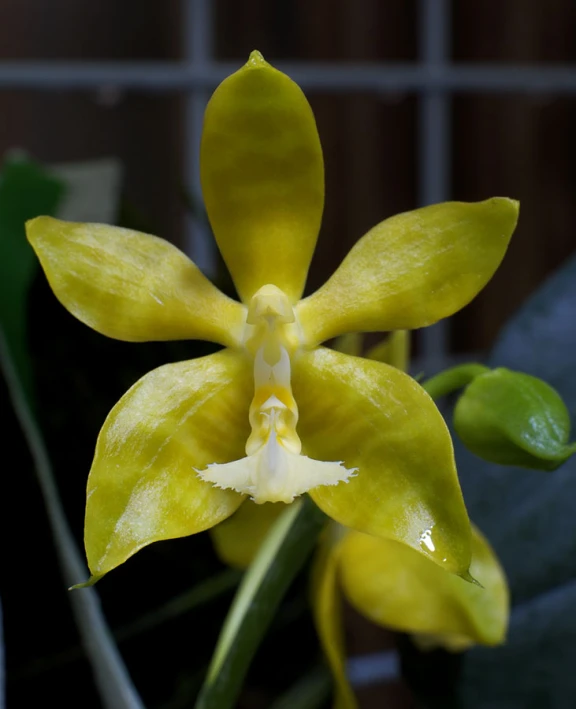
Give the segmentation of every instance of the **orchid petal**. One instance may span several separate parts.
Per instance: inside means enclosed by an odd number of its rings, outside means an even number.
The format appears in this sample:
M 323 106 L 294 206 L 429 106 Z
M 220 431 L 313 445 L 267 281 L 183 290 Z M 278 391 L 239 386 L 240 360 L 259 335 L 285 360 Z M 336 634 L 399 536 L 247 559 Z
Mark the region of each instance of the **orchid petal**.
M 249 432 L 247 413 L 252 392 L 251 373 L 247 362 L 235 352 L 225 351 L 202 358 L 163 366 L 142 377 L 122 398 L 109 414 L 100 433 L 88 482 L 85 533 L 85 542 L 90 570 L 94 576 L 101 576 L 120 564 L 143 547 L 155 541 L 190 535 L 214 526 L 235 512 L 245 498 L 231 491 L 217 489 L 201 480 L 196 471 L 212 462 L 234 459 L 241 455 Z
M 245 570 L 251 563 L 272 525 L 284 510 L 286 506 L 282 503 L 271 503 L 257 504 L 247 499 L 233 515 L 209 530 L 218 557 L 229 566 Z
M 349 532 L 340 544 L 339 553 L 341 576 L 344 593 L 357 610 L 375 623 L 398 631 L 418 634 L 418 641 L 430 648 L 439 645 L 452 650 L 460 650 L 475 644 L 496 645 L 504 641 L 508 618 L 508 590 L 504 573 L 492 549 L 479 531 L 473 527 L 471 573 L 482 586 L 467 582 L 453 574 L 447 573 L 427 559 L 405 545 L 356 532 Z
M 231 346 L 239 344 L 246 316 L 244 306 L 222 294 L 181 251 L 163 239 L 139 232 L 107 225 L 67 222 L 48 217 L 38 217 L 26 223 L 27 236 L 38 256 L 52 289 L 62 304 L 79 320 L 106 336 L 133 342 L 156 340 L 203 339 Z
M 201 148 L 201 172 L 202 188 L 207 211 L 218 245 L 243 301 L 248 302 L 252 295 L 265 284 L 275 285 L 287 294 L 292 302 L 296 302 L 301 295 L 319 231 L 323 208 L 324 184 L 322 151 L 312 110 L 300 88 L 289 78 L 268 64 L 258 52 L 253 52 L 247 64 L 219 85 L 207 106 Z
M 293 373 L 293 389 L 300 413 L 298 429 L 304 453 L 313 458 L 339 460 L 348 468 L 358 468 L 357 474 L 344 483 L 313 488 L 309 494 L 325 513 L 345 526 L 408 544 L 447 570 L 466 575 L 470 561 L 470 527 L 457 476 L 451 439 L 445 423 L 432 400 L 414 380 L 399 370 L 383 363 L 352 357 L 323 348 L 296 357 Z
M 296 312 L 307 343 L 312 345 L 347 332 L 384 331 L 421 328 L 455 313 L 471 301 L 490 279 L 503 259 L 518 218 L 518 202 L 505 198 L 494 198 L 478 203 L 449 202 L 426 207 L 395 216 L 380 223 L 359 240 L 330 279 L 316 292 L 298 304 Z

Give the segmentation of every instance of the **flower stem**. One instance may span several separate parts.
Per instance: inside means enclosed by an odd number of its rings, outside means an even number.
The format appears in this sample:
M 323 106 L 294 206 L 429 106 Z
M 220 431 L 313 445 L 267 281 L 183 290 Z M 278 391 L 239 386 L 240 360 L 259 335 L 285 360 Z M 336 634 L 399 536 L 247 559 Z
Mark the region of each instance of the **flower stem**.
M 478 376 L 489 371 L 489 368 L 483 365 L 475 363 L 468 363 L 456 366 L 443 371 L 422 383 L 422 386 L 432 398 L 436 400 L 468 385 L 474 379 Z

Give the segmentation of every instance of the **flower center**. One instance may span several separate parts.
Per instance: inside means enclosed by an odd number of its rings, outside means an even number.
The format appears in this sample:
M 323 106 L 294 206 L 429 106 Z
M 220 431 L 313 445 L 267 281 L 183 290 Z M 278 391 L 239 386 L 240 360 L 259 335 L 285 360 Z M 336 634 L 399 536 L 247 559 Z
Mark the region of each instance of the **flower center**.
M 246 443 L 246 457 L 230 463 L 209 465 L 207 470 L 197 472 L 205 481 L 249 495 L 257 503 L 282 501 L 288 503 L 313 487 L 337 483 L 348 479 L 355 471 L 344 468 L 339 462 L 317 461 L 300 454 L 302 445 L 296 430 L 298 419 L 298 409 L 291 387 L 291 360 L 300 345 L 299 329 L 292 306 L 287 296 L 277 286 L 265 285 L 252 297 L 246 321 L 245 347 L 254 356 L 254 395 L 248 412 L 252 431 Z
M 292 393 L 290 380 L 291 370 L 290 359 L 286 349 L 279 345 L 279 359 L 272 365 L 265 360 L 265 347 L 260 348 L 257 352 L 254 363 L 255 392 L 249 411 L 249 420 L 253 430 L 246 444 L 247 456 L 256 453 L 267 441 L 270 435 L 276 435 L 284 447 L 297 454 L 301 452 L 301 443 L 295 429 L 298 419 L 298 408 Z

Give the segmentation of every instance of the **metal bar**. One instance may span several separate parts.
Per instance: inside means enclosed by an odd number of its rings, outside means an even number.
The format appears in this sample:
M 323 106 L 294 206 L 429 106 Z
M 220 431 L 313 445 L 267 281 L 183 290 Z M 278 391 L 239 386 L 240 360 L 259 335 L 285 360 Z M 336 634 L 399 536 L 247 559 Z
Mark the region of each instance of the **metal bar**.
M 449 193 L 451 148 L 450 131 L 450 97 L 443 88 L 438 86 L 434 88 L 426 87 L 419 99 L 419 119 L 418 123 L 419 135 L 418 147 L 419 151 L 419 203 L 425 205 L 446 201 Z M 431 85 L 434 79 L 441 81 L 449 69 L 448 54 L 450 30 L 450 11 L 449 0 L 420 0 L 418 17 L 419 21 L 419 33 L 420 59 L 429 76 Z M 421 334 L 422 353 L 427 374 L 443 368 L 448 355 L 450 334 L 448 321 L 444 320 L 423 330 Z
M 463 64 L 447 66 L 442 73 L 435 72 L 424 66 L 404 63 L 322 64 L 288 63 L 280 62 L 275 66 L 288 74 L 304 89 L 326 93 L 375 91 L 385 93 L 435 91 L 478 93 L 576 94 L 576 65 L 559 65 L 555 66 L 469 65 Z M 150 92 L 210 90 L 239 67 L 240 62 L 218 62 L 200 68 L 172 62 L 136 63 L 79 63 L 45 62 L 41 64 L 21 62 L 0 62 L 0 90 L 12 89 L 77 91 L 109 87 Z
M 352 685 L 357 688 L 369 686 L 380 683 L 390 683 L 399 681 L 401 677 L 400 660 L 397 652 L 391 650 L 386 652 L 350 657 L 346 663 L 347 675 Z
M 213 38 L 213 27 L 214 23 L 212 0 L 184 0 L 184 49 L 187 60 L 186 68 L 192 72 L 205 72 L 209 70 L 214 57 Z M 192 198 L 191 203 L 193 207 L 203 205 L 200 180 L 199 157 L 205 107 L 209 97 L 208 86 L 197 86 L 185 98 L 185 144 L 184 165 L 186 186 Z M 186 251 L 200 269 L 209 276 L 215 276 L 215 256 L 211 238 L 202 215 L 189 215 L 186 226 Z

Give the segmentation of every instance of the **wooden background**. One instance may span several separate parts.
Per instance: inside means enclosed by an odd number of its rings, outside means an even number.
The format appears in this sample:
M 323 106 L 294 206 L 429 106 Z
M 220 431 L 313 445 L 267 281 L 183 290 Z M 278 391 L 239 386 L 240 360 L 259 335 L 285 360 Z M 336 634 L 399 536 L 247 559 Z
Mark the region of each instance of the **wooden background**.
M 548 274 L 574 250 L 576 215 L 573 125 L 576 114 L 576 99 L 541 95 L 456 95 L 453 101 L 453 198 L 474 200 L 493 195 L 513 196 L 522 200 L 521 225 L 502 268 L 482 295 L 454 321 L 453 347 L 459 351 L 489 347 L 503 322 Z M 61 161 L 118 155 L 126 165 L 126 196 L 160 234 L 178 243 L 181 239 L 183 211 L 177 192 L 182 178 L 182 100 L 177 96 L 130 93 L 112 97 L 94 92 L 56 93 L 0 92 L 0 155 L 13 146 L 23 147 L 42 161 Z M 327 165 L 326 213 L 320 241 L 310 277 L 310 288 L 319 285 L 333 270 L 357 238 L 381 218 L 416 206 L 416 97 L 412 95 L 313 95 L 308 96 L 316 113 Z M 219 0 L 216 5 L 218 57 L 243 62 L 251 49 L 258 47 L 270 60 L 295 59 L 331 61 L 416 60 L 416 3 L 412 0 L 250 0 Z M 0 4 L 0 59 L 177 59 L 181 54 L 179 3 L 146 1 L 77 3 L 72 0 L 3 0 Z M 569 0 L 508 0 L 504 1 L 458 0 L 453 3 L 453 60 L 545 63 L 576 60 L 576 6 Z

